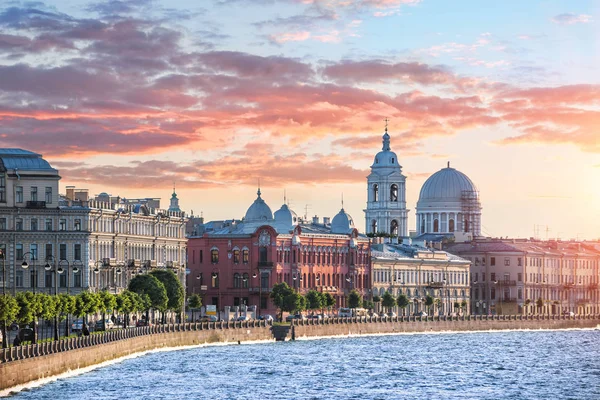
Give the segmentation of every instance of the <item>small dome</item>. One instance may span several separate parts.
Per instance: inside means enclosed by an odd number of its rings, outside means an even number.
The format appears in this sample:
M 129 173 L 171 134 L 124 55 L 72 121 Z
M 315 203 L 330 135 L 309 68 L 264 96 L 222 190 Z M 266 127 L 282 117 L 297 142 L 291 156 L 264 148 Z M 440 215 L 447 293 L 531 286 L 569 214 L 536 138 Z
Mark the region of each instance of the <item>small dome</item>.
M 270 208 L 261 197 L 260 188 L 257 193 L 257 199 L 253 203 L 248 209 L 245 216 L 245 221 L 263 221 L 272 220 L 273 216 L 272 212 Z
M 460 202 L 466 192 L 470 195 L 475 194 L 478 199 L 477 189 L 474 183 L 464 174 L 453 168 L 449 166 L 433 174 L 423 185 L 420 192 L 419 202 L 440 201 L 448 202 L 451 201 Z
M 354 229 L 354 225 L 352 217 L 344 211 L 343 207 L 338 214 L 334 217 L 331 223 L 331 233 L 337 233 L 346 234 L 350 232 L 350 231 Z
M 386 131 L 382 138 L 382 142 L 383 144 L 382 149 L 375 157 L 373 164 L 370 168 L 395 167 L 401 167 L 398 162 L 398 158 L 395 152 L 391 151 L 390 144 L 390 137 L 388 133 L 386 127 Z
M 280 209 L 275 212 L 274 215 L 275 222 L 279 224 L 285 225 L 290 227 L 297 224 L 298 220 L 297 214 L 292 210 L 285 204 L 283 204 Z

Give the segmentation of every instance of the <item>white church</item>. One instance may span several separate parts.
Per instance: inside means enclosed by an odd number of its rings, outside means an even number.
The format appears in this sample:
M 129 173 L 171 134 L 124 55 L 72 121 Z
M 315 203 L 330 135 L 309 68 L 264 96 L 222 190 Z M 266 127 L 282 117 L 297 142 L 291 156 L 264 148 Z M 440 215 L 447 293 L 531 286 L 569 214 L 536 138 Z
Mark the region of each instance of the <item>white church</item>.
M 469 241 L 481 234 L 481 206 L 479 193 L 475 185 L 468 176 L 453 168 L 448 166 L 430 176 L 422 186 L 416 208 L 416 240 L 439 241 L 445 237 L 452 238 L 457 242 Z M 367 178 L 367 207 L 365 211 L 366 226 L 365 233 L 370 234 L 384 234 L 399 238 L 408 237 L 408 210 L 406 206 L 406 178 L 403 174 L 397 155 L 391 150 L 390 137 L 386 127 L 382 140 L 383 144 L 382 149 L 375 157 L 370 174 Z

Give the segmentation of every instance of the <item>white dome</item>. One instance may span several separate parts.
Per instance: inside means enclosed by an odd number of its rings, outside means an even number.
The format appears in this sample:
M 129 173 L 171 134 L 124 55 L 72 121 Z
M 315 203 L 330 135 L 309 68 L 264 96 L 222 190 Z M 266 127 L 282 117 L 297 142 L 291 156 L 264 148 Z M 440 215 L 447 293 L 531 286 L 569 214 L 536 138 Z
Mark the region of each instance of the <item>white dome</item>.
M 270 208 L 261 197 L 260 188 L 257 193 L 258 197 L 248 209 L 245 216 L 245 222 L 254 221 L 265 221 L 272 220 L 273 216 L 272 212 Z
M 386 131 L 382 138 L 383 145 L 382 147 L 382 151 L 376 154 L 373 164 L 370 168 L 399 167 L 398 158 L 395 152 L 391 151 L 390 144 L 390 137 L 386 129 Z
M 283 204 L 280 209 L 275 212 L 274 215 L 275 223 L 279 226 L 284 226 L 290 229 L 298 223 L 298 219 L 297 215 L 294 211 L 289 209 L 289 207 L 285 204 Z
M 448 167 L 440 170 L 427 179 L 421 189 L 418 203 L 425 202 L 460 202 L 465 194 L 475 195 L 478 200 L 478 193 L 475 184 L 464 174 L 448 165 Z
M 331 232 L 334 233 L 348 234 L 352 230 L 354 229 L 354 225 L 352 217 L 344 211 L 343 207 L 340 212 L 334 217 L 331 223 Z

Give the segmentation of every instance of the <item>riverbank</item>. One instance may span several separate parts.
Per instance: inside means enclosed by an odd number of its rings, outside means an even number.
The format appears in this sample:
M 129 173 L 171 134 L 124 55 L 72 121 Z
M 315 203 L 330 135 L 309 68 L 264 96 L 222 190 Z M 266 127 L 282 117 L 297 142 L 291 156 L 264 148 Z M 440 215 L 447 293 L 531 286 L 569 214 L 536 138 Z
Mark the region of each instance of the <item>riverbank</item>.
M 23 358 L 16 357 L 0 364 L 0 395 L 6 395 L 21 388 L 35 386 L 62 376 L 68 376 L 74 373 L 83 373 L 95 368 L 152 351 L 163 350 L 171 350 L 215 344 L 233 344 L 267 342 L 274 341 L 272 327 L 268 325 L 259 326 L 253 323 L 205 323 L 197 324 L 176 325 L 169 327 L 156 327 L 141 329 L 135 337 L 124 337 L 115 332 L 106 332 L 105 340 L 96 337 L 93 343 L 78 347 L 72 344 L 58 342 L 43 355 L 34 354 L 36 350 L 28 349 L 27 357 Z M 517 316 L 505 319 L 479 319 L 475 318 L 424 320 L 415 319 L 405 320 L 397 318 L 393 320 L 339 319 L 328 321 L 297 321 L 291 326 L 286 340 L 367 335 L 422 333 L 534 330 L 593 329 L 600 325 L 600 316 L 581 318 L 562 318 L 519 319 Z M 90 341 L 90 337 L 81 339 Z

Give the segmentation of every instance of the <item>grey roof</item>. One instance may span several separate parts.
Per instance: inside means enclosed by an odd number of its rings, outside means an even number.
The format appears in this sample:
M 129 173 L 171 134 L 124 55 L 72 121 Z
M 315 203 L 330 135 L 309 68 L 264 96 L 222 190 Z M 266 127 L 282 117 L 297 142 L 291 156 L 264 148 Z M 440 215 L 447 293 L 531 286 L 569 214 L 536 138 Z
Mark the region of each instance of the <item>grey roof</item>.
M 473 192 L 477 191 L 475 184 L 463 173 L 451 167 L 447 167 L 433 174 L 424 184 L 421 189 L 418 202 L 427 201 L 460 201 L 464 191 Z
M 467 263 L 470 261 L 445 251 L 427 248 L 422 246 L 402 244 L 378 244 L 376 245 L 372 245 L 372 257 L 379 258 L 401 260 L 417 260 L 422 259 L 423 253 L 427 252 L 438 255 L 445 255 L 446 259 L 441 259 L 437 257 L 427 259 L 433 261 L 446 262 L 450 261 Z
M 10 169 L 25 170 L 48 171 L 57 172 L 57 170 L 51 167 L 47 161 L 43 159 L 41 155 L 36 153 L 21 149 L 0 149 L 0 158 L 4 170 L 12 170 Z

